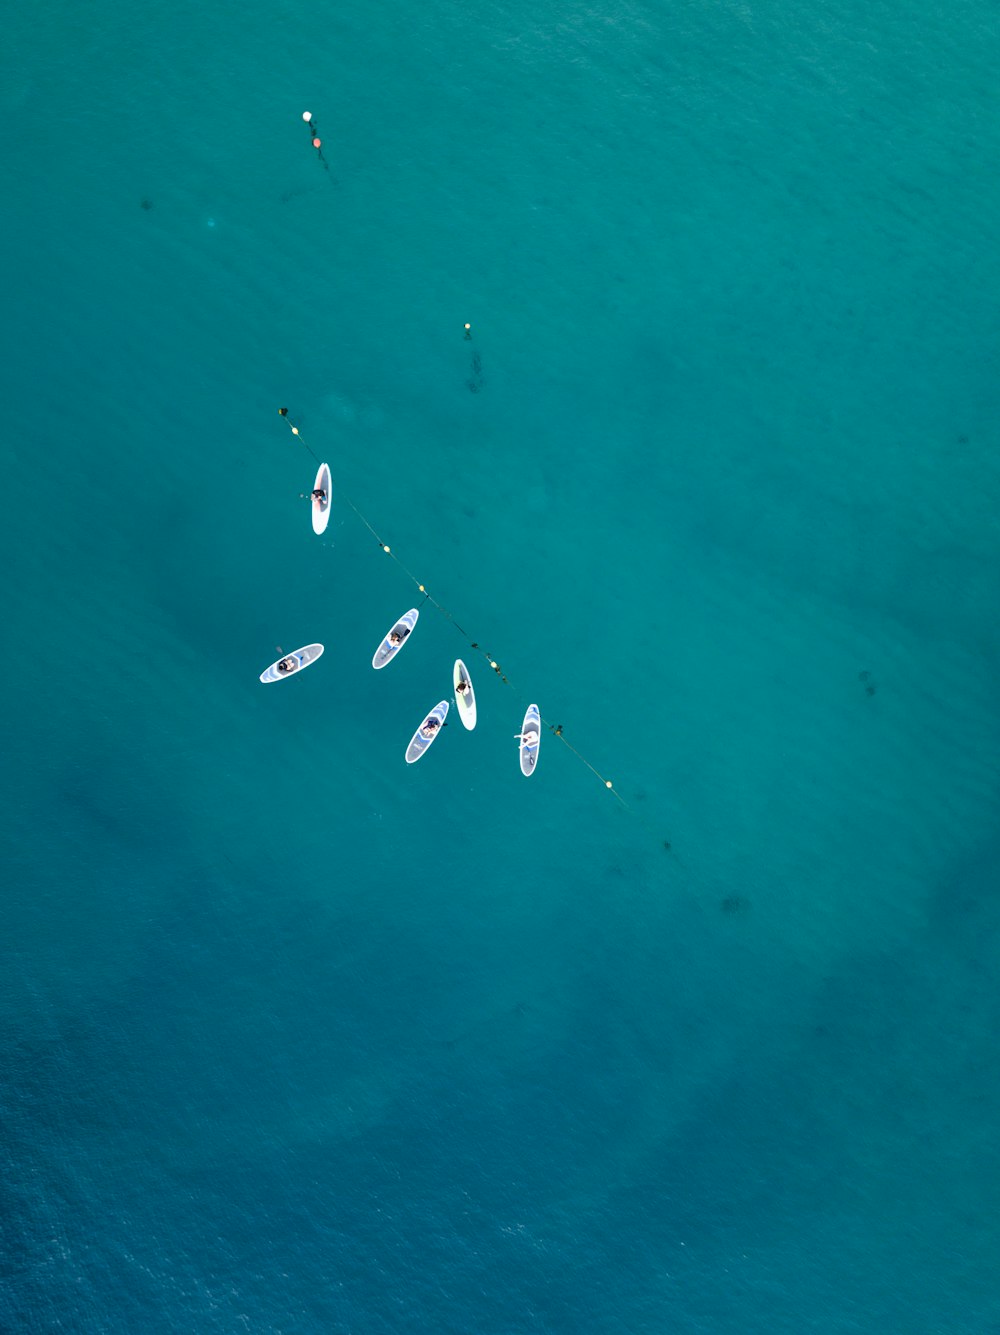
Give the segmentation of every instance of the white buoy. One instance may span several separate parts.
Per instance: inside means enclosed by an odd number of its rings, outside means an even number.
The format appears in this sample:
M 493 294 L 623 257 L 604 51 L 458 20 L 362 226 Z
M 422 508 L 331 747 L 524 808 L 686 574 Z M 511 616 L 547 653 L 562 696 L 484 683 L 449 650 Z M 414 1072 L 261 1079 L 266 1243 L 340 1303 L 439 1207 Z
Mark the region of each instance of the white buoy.
M 308 111 L 302 112 L 302 119 L 307 123 L 311 122 L 312 118 L 312 113 Z

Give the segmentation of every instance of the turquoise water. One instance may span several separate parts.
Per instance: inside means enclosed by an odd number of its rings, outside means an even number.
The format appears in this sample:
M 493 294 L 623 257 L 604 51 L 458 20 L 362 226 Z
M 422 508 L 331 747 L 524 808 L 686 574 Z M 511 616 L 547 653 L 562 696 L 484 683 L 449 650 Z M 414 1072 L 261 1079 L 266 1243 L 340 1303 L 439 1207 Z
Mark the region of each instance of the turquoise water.
M 6 462 L 0 542 L 6 571 L 5 889 L 0 978 L 3 1150 L 1 1329 L 39 1332 L 577 1332 L 978 1335 L 998 1330 L 998 820 L 998 226 L 997 13 L 982 0 L 945 6 L 547 5 L 72 5 L 7 14 L 3 112 Z M 513 690 L 474 661 L 482 722 L 473 735 L 451 726 L 417 767 L 401 751 L 467 643 L 429 607 L 399 662 L 373 674 L 370 654 L 415 592 L 341 502 L 323 542 L 311 535 L 303 500 L 315 465 L 276 415 L 280 404 L 407 565 L 502 664 Z M 533 699 L 629 804 L 626 810 L 556 739 L 544 738 L 537 775 L 521 779 L 512 736 Z M 274 692 L 256 682 L 277 646 L 325 642 L 323 661 Z M 303 109 L 315 113 L 329 172 L 308 145 Z

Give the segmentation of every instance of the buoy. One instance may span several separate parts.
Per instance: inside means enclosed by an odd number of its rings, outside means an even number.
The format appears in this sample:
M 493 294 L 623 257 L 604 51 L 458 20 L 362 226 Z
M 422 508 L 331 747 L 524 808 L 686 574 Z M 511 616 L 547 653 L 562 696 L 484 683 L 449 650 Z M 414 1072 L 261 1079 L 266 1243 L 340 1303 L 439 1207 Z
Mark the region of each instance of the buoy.
M 318 150 L 321 148 L 321 141 L 319 137 L 314 137 L 312 141 L 312 146 Z
M 305 122 L 309 123 L 312 118 L 312 113 L 308 111 L 302 112 L 302 118 Z

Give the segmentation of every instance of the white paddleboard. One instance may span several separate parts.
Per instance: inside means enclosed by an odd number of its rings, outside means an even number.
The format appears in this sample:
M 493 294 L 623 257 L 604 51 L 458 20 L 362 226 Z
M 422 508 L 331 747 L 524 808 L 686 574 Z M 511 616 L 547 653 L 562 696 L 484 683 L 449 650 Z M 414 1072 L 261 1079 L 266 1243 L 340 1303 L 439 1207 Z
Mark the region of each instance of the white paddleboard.
M 474 690 L 469 673 L 462 659 L 456 659 L 453 671 L 453 682 L 456 704 L 459 716 L 465 728 L 469 730 L 475 729 L 477 718 L 477 710 Z M 466 684 L 463 691 L 458 690 L 460 683 Z
M 419 610 L 414 608 L 406 612 L 390 629 L 373 656 L 372 665 L 376 670 L 383 668 L 398 652 L 406 642 L 419 617 Z M 393 644 L 392 635 L 399 636 L 398 642 Z
M 539 711 L 536 704 L 530 704 L 523 720 L 521 733 L 518 734 L 521 772 L 526 776 L 530 776 L 534 771 L 537 761 L 540 741 L 541 723 Z
M 313 643 L 284 656 L 269 666 L 260 676 L 260 681 L 265 684 L 287 679 L 316 661 L 324 652 L 323 644 Z
M 406 763 L 416 763 L 429 748 L 442 730 L 449 710 L 449 703 L 441 700 L 424 719 L 414 734 L 405 752 Z
M 311 494 L 311 513 L 313 532 L 320 536 L 325 532 L 329 520 L 331 503 L 331 474 L 328 466 L 325 462 L 320 464 L 315 478 L 313 492 L 322 491 L 322 498 Z

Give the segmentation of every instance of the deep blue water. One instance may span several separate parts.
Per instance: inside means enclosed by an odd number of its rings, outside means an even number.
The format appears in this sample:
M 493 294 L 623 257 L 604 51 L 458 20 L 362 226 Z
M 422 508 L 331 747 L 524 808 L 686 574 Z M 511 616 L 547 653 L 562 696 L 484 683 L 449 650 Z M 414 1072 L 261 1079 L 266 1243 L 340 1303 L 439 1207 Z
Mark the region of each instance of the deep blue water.
M 2 65 L 5 477 L 1 531 L 7 652 L 0 1009 L 2 1154 L 0 1329 L 13 1331 L 708 1335 L 984 1335 L 999 1330 L 998 741 L 1000 126 L 996 116 L 997 12 L 984 0 L 918 6 L 745 4 L 475 5 L 71 4 L 7 11 Z M 404 563 L 504 667 L 507 687 L 429 605 L 398 663 L 373 674 L 370 656 L 392 620 L 420 597 L 340 499 L 324 541 L 312 535 L 303 501 L 315 464 L 276 413 L 280 405 Z M 451 726 L 417 767 L 401 754 L 421 715 L 447 693 L 457 652 L 474 667 L 482 719 L 473 735 Z M 616 787 L 624 806 L 553 736 L 526 783 L 511 738 L 530 699 Z M 324 641 L 323 661 L 280 689 L 257 683 L 276 647 Z M 308 107 L 324 140 L 325 170 L 300 118 Z

